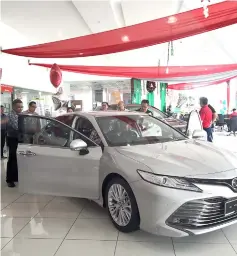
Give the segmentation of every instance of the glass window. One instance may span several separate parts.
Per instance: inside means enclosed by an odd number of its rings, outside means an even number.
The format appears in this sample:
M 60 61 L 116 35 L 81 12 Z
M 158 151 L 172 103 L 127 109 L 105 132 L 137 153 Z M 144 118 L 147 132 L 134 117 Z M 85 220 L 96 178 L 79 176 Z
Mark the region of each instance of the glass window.
M 88 138 L 94 142 L 98 145 L 102 146 L 102 142 L 100 136 L 99 137 L 98 133 L 92 124 L 88 119 L 83 117 L 79 117 L 76 123 L 75 129 Z
M 150 116 L 144 115 L 126 115 L 122 116 L 114 116 L 98 117 L 96 118 L 99 126 L 109 146 L 119 146 L 136 145 L 147 144 L 160 143 L 180 140 L 184 140 L 187 138 L 164 123 Z
M 188 136 L 192 136 L 193 132 L 196 130 L 197 130 L 201 131 L 202 129 L 202 123 L 198 112 L 196 111 L 192 111 L 189 115 L 187 127 L 187 134 Z
M 153 107 L 149 107 L 148 110 L 152 112 L 154 117 L 155 117 L 159 119 L 167 118 L 167 116 L 161 111 L 160 110 Z M 127 108 L 127 109 L 131 111 L 136 111 L 140 108 L 139 104 L 138 106 L 132 106 L 134 105 L 129 106 L 129 105 L 125 107 Z
M 63 124 L 53 119 L 50 119 L 37 116 L 25 116 L 21 115 L 19 118 L 19 122 L 20 142 L 23 143 L 39 145 L 46 146 L 69 147 L 72 140 L 77 139 L 81 139 L 86 142 L 88 146 L 95 145 L 84 137 L 84 136 Z
M 64 115 L 56 117 L 55 119 L 71 127 L 74 119 L 75 117 L 75 115 L 71 114 L 69 115 Z
M 164 113 L 159 110 L 155 108 L 148 108 L 148 110 L 150 110 L 153 114 L 154 117 L 160 119 L 167 118 L 167 117 Z

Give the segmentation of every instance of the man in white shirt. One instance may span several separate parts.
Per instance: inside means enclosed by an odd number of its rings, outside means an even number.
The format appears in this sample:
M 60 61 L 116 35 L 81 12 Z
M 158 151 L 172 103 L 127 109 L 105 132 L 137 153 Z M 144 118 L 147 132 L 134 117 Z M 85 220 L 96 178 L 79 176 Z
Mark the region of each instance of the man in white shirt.
M 41 126 L 40 125 L 40 119 L 34 117 L 30 117 L 30 116 L 26 118 L 25 119 L 25 125 L 24 123 L 25 129 L 25 134 L 24 141 L 29 143 L 32 144 L 33 142 L 33 136 L 39 131 Z M 37 114 L 36 109 L 37 107 L 36 102 L 32 101 L 31 101 L 28 106 L 28 110 L 25 111 L 21 114 L 30 114 L 34 116 L 38 116 L 38 112 Z

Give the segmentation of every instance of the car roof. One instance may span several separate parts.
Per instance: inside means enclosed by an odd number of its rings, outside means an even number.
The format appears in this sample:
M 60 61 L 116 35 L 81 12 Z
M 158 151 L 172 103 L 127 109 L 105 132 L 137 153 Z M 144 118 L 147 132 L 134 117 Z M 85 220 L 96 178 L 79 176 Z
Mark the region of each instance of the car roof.
M 138 104 L 133 103 L 129 104 L 123 104 L 126 106 L 140 106 L 142 104 Z M 118 106 L 118 104 L 111 104 L 108 106 Z
M 80 111 L 72 113 L 72 114 L 84 116 L 88 117 L 89 116 L 99 117 L 108 116 L 118 116 L 131 115 L 129 116 L 134 115 L 134 116 L 137 115 L 146 115 L 145 113 L 137 112 L 118 111 L 116 110 L 110 110 L 106 111 L 92 111 L 86 112 Z

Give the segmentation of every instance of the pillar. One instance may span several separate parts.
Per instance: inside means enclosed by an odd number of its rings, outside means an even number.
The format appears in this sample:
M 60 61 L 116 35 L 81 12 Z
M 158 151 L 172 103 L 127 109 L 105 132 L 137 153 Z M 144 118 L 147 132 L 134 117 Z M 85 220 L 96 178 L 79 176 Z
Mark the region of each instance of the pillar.
M 149 104 L 150 106 L 154 106 L 154 102 L 155 104 L 154 99 L 154 92 L 150 92 L 150 94 L 148 91 L 147 96 L 147 100 L 149 100 Z
M 161 111 L 166 112 L 166 95 L 167 85 L 169 84 L 165 83 L 160 83 L 160 100 L 161 104 L 160 109 Z
M 135 104 L 141 104 L 141 98 L 142 94 L 141 81 L 140 79 L 134 79 L 134 77 L 131 81 L 131 91 L 132 103 Z

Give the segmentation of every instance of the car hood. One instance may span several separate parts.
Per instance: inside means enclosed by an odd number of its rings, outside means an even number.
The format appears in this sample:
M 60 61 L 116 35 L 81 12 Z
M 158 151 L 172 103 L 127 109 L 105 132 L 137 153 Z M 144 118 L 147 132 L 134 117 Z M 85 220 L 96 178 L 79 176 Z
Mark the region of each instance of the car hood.
M 228 151 L 217 147 L 210 143 L 200 141 L 188 140 L 172 142 L 133 146 L 119 147 L 116 148 L 117 151 L 127 157 L 146 165 L 149 169 L 158 174 L 163 174 L 177 176 L 181 176 L 214 178 L 227 178 L 224 176 L 228 175 L 234 171 L 236 177 L 237 171 L 237 155 Z M 215 173 L 215 177 L 211 175 Z

